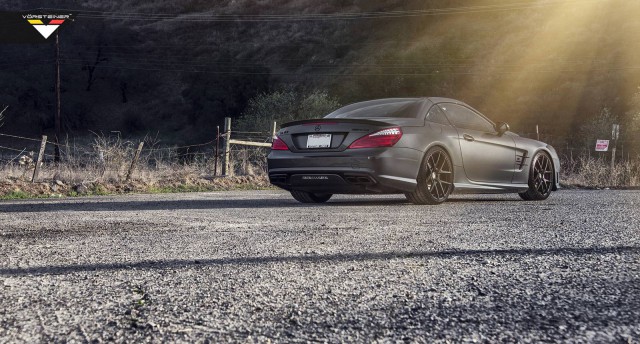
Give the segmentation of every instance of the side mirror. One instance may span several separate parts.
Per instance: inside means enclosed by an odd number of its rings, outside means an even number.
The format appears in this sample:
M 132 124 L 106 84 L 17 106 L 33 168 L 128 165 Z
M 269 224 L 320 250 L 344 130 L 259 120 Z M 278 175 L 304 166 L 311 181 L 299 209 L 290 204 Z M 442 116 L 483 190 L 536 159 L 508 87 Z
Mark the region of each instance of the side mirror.
M 495 130 L 497 131 L 499 136 L 501 136 L 506 132 L 510 130 L 510 126 L 507 123 L 503 122 L 497 122 L 495 125 Z

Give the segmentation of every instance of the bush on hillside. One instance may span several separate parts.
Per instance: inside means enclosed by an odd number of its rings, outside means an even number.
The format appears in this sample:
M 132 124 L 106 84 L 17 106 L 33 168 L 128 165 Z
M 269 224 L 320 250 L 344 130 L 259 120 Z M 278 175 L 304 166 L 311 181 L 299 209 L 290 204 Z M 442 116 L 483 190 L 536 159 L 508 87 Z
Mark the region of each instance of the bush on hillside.
M 301 93 L 290 90 L 281 90 L 268 93 L 262 93 L 250 100 L 246 109 L 238 120 L 238 129 L 244 131 L 268 131 L 275 120 L 279 126 L 284 123 L 292 121 L 315 118 L 319 118 L 331 112 L 340 106 L 338 100 L 332 97 L 326 92 L 317 90 L 309 93 Z

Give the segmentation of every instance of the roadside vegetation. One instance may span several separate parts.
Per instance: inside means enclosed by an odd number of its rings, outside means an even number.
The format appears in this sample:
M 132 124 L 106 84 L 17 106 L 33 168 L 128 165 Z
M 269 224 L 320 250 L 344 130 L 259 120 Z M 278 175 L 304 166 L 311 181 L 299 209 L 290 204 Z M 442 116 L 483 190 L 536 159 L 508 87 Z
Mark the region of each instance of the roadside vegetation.
M 89 196 L 132 193 L 156 193 L 216 191 L 246 189 L 265 189 L 270 188 L 266 174 L 265 153 L 267 149 L 261 149 L 261 153 L 238 149 L 232 151 L 232 164 L 228 177 L 221 176 L 221 168 L 222 160 L 218 161 L 218 171 L 214 174 L 215 162 L 211 146 L 207 146 L 207 151 L 188 151 L 172 147 L 157 147 L 150 138 L 145 139 L 149 148 L 143 150 L 128 179 L 127 176 L 138 145 L 134 141 L 125 140 L 116 135 L 109 136 L 97 135 L 90 145 L 63 144 L 63 160 L 57 163 L 51 160 L 40 165 L 37 181 L 31 182 L 35 167 L 33 152 L 23 154 L 0 167 L 0 199 L 9 199 Z
M 181 147 L 163 145 L 158 136 L 148 135 L 141 140 L 144 144 L 138 161 L 131 167 L 138 145 L 137 141 L 122 138 L 119 133 L 104 134 L 95 132 L 91 141 L 79 141 L 67 140 L 59 145 L 62 157 L 61 162 L 53 162 L 51 153 L 40 168 L 36 183 L 31 182 L 35 166 L 35 152 L 24 152 L 0 166 L 0 199 L 10 199 L 139 193 L 200 192 L 226 190 L 271 188 L 267 177 L 266 157 L 269 148 L 249 148 L 237 145 L 231 147 L 231 164 L 228 176 L 221 177 L 222 163 L 221 150 L 216 167 L 215 154 L 215 140 L 201 145 Z M 592 152 L 595 140 L 609 137 L 611 125 L 620 121 L 620 117 L 605 106 L 591 121 L 582 124 L 575 139 L 552 137 L 540 139 L 555 146 L 562 161 L 561 182 L 564 187 L 595 188 L 605 188 L 640 187 L 640 159 L 637 141 L 626 140 L 626 152 L 618 150 L 614 167 L 610 167 L 611 152 L 599 153 Z M 340 106 L 339 101 L 323 91 L 299 92 L 292 90 L 279 90 L 260 94 L 250 100 L 247 108 L 237 121 L 234 129 L 237 134 L 256 132 L 269 136 L 267 129 L 275 121 L 280 124 L 290 121 L 319 117 L 332 111 Z M 632 119 L 623 127 L 625 136 L 631 136 L 632 131 L 640 129 L 640 89 L 633 98 L 634 106 L 625 116 Z

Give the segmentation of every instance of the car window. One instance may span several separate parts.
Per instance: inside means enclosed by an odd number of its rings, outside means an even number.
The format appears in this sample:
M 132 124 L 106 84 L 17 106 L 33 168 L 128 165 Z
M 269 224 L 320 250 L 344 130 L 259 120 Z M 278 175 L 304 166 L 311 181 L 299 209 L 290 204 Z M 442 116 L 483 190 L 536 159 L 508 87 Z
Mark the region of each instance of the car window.
M 483 117 L 470 109 L 463 106 L 451 103 L 442 103 L 444 104 L 439 104 L 446 114 L 446 115 L 449 120 L 455 127 L 476 130 L 486 132 L 495 132 L 493 124 Z
M 442 110 L 441 110 L 439 106 L 435 105 L 434 104 L 429 110 L 427 114 L 426 119 L 428 121 L 445 125 L 450 125 L 450 124 Z
M 324 118 L 380 118 L 384 117 L 407 118 L 417 118 L 420 112 L 423 102 L 420 100 L 411 100 L 409 101 L 397 101 L 386 103 L 377 104 L 363 103 L 361 107 L 349 108 L 349 111 L 343 111 L 340 109 Z

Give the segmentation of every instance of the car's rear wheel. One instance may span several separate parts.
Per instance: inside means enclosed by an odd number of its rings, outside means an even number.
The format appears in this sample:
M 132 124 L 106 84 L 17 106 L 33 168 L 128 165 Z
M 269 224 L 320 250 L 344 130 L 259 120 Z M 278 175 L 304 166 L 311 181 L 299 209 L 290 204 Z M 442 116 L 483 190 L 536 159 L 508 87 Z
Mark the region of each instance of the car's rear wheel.
M 415 191 L 410 193 L 405 194 L 408 200 L 415 204 L 428 204 L 433 205 L 440 204 L 446 201 L 453 190 L 453 168 L 450 157 L 444 149 L 440 147 L 434 147 L 429 150 L 425 156 L 417 180 L 418 184 Z
M 302 203 L 323 203 L 329 200 L 332 196 L 332 194 L 312 193 L 303 191 L 291 190 L 291 195 L 298 201 Z
M 539 152 L 534 157 L 531 164 L 528 182 L 529 188 L 528 190 L 519 194 L 522 199 L 527 200 L 533 200 L 538 201 L 547 199 L 552 191 L 555 172 L 553 163 L 549 155 L 544 152 Z

